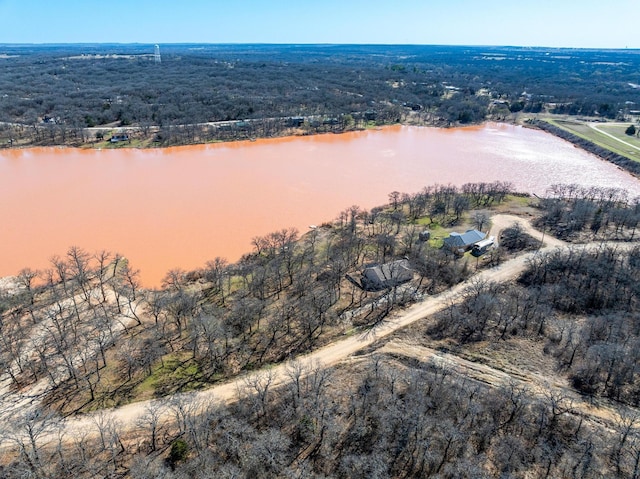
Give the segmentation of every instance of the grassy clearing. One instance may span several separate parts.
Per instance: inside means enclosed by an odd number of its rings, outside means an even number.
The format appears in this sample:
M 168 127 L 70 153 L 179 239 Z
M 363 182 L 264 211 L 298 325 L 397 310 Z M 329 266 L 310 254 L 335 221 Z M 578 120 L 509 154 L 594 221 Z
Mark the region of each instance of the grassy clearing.
M 438 224 L 434 223 L 429 229 L 431 234 L 428 244 L 433 248 L 441 248 L 443 245 L 443 239 L 449 236 L 449 231 Z
M 133 402 L 166 396 L 178 392 L 186 392 L 202 389 L 220 378 L 215 377 L 205 380 L 202 372 L 196 363 L 190 359 L 190 353 L 171 353 L 166 355 L 153 366 L 150 376 L 139 372 L 130 380 L 123 382 L 121 367 L 115 357 L 115 353 L 111 351 L 107 354 L 110 358 L 109 366 L 101 370 L 102 381 L 96 388 L 93 402 L 88 391 L 69 390 L 66 394 L 60 392 L 60 397 L 54 397 L 51 406 L 65 413 L 88 412 L 119 406 Z
M 88 144 L 83 147 L 94 149 L 111 149 L 134 148 L 148 148 L 152 146 L 152 139 L 146 139 L 132 138 L 131 140 L 112 143 L 108 140 Z
M 427 217 L 422 217 L 415 220 L 415 224 L 425 226 L 429 226 L 434 224 L 436 223 L 431 223 L 430 219 Z
M 414 224 L 426 227 L 430 233 L 430 238 L 428 242 L 429 246 L 433 248 L 441 248 L 443 244 L 443 239 L 449 236 L 449 231 L 450 230 L 446 229 L 437 222 L 433 222 L 427 217 L 422 217 L 415 220 Z
M 504 203 L 507 207 L 516 206 L 530 206 L 532 201 L 531 197 L 525 196 L 520 196 L 508 195 Z
M 176 391 L 185 392 L 202 388 L 205 384 L 202 373 L 196 363 L 178 356 L 174 355 L 164 357 L 162 363 L 158 364 L 151 374 L 138 384 L 134 390 L 134 397 L 139 398 L 160 397 Z
M 598 129 L 611 135 L 615 137 L 619 140 L 634 146 L 637 148 L 640 148 L 640 138 L 634 135 L 627 135 L 625 132 L 631 123 L 619 124 L 605 124 L 596 125 Z M 636 129 L 640 128 L 640 127 L 636 126 Z
M 614 125 L 598 124 L 597 127 L 616 137 L 617 139 L 612 138 L 582 122 L 565 120 L 546 119 L 546 121 L 558 127 L 576 135 L 601 147 L 634 161 L 640 161 L 640 151 L 632 148 L 620 142 L 621 141 L 640 146 L 640 139 L 623 134 L 626 127 L 619 125 Z
M 440 248 L 442 245 L 442 239 L 449 236 L 449 230 L 445 229 L 441 224 L 436 221 L 432 222 L 427 216 L 422 216 L 424 217 L 416 219 L 413 223 L 417 225 L 424 226 L 428 229 L 431 234 L 431 238 L 429 240 L 429 245 L 435 248 Z

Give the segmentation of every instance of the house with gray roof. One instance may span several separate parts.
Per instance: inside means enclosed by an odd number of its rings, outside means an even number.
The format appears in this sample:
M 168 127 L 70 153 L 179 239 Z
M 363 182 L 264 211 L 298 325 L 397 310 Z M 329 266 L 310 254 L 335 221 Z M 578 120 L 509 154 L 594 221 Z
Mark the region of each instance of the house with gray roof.
M 463 233 L 452 232 L 449 237 L 445 238 L 443 247 L 455 252 L 464 252 L 472 248 L 475 243 L 482 241 L 486 237 L 486 233 L 484 233 L 475 229 L 471 229 Z
M 404 259 L 378 265 L 369 266 L 363 271 L 361 281 L 363 289 L 370 291 L 378 291 L 384 289 L 390 288 L 409 281 L 413 280 L 413 270 L 411 270 L 408 260 Z

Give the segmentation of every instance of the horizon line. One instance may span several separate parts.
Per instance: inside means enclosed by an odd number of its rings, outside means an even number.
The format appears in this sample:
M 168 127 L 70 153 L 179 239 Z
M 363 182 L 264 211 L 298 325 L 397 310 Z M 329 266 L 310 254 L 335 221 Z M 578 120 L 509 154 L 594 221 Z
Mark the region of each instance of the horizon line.
M 502 44 L 457 44 L 435 43 L 346 43 L 320 42 L 294 42 L 290 43 L 280 42 L 155 42 L 14 42 L 0 42 L 0 46 L 18 47 L 49 46 L 85 46 L 116 45 L 120 46 L 173 45 L 177 46 L 190 45 L 235 46 L 368 46 L 391 47 L 440 47 L 505 48 L 538 49 L 577 50 L 610 50 L 623 51 L 640 50 L 640 47 L 591 47 L 528 45 Z

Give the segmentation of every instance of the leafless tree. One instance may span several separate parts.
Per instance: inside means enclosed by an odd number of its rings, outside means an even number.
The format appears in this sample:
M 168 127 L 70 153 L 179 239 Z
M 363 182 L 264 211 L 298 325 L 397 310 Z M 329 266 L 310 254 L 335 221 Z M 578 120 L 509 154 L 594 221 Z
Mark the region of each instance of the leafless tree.
M 14 418 L 9 429 L 5 431 L 4 435 L 5 439 L 14 444 L 18 450 L 20 458 L 25 461 L 32 473 L 37 477 L 43 474 L 48 465 L 43 457 L 41 452 L 44 447 L 55 439 L 54 431 L 58 428 L 59 422 L 59 417 L 54 414 L 46 412 L 39 408 L 27 410 L 27 411 Z
M 163 420 L 166 410 L 166 405 L 160 401 L 153 401 L 146 405 L 143 412 L 136 420 L 136 424 L 139 428 L 148 433 L 150 451 L 156 451 L 157 447 L 164 431 Z

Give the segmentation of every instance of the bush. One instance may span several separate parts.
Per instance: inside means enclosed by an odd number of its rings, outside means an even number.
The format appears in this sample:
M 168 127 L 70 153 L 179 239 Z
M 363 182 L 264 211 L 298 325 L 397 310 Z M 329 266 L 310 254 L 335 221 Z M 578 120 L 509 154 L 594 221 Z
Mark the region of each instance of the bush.
M 540 242 L 526 233 L 519 224 L 515 223 L 512 226 L 503 230 L 499 242 L 500 246 L 504 248 L 509 252 L 516 252 L 526 250 L 535 250 L 540 244 Z
M 175 469 L 176 464 L 181 461 L 185 460 L 188 454 L 189 448 L 188 444 L 182 439 L 177 439 L 171 444 L 171 448 L 167 462 L 172 469 Z

